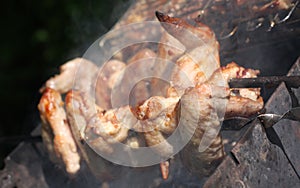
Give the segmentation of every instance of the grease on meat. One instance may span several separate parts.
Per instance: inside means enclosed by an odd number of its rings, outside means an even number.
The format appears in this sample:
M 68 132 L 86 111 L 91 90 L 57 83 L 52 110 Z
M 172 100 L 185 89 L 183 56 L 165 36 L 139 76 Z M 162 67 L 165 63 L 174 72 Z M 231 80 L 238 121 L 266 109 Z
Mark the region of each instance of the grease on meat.
M 57 157 L 61 159 L 64 163 L 66 167 L 66 171 L 71 174 L 75 174 L 80 168 L 80 157 L 78 153 L 76 144 L 72 135 L 67 119 L 65 111 L 63 107 L 63 103 L 60 94 L 56 91 L 50 88 L 46 88 L 38 106 L 43 125 L 47 130 L 49 126 L 53 133 L 54 138 L 53 139 L 54 151 Z M 44 138 L 48 136 L 47 132 L 43 132 Z M 52 143 L 46 143 L 47 148 Z M 49 139 L 45 139 L 46 141 Z

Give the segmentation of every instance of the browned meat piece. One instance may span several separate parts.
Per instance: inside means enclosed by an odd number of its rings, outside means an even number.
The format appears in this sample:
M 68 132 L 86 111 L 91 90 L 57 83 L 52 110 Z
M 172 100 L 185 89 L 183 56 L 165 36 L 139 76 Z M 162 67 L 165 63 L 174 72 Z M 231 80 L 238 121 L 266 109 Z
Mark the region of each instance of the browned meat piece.
M 144 133 L 144 135 L 146 142 L 148 146 L 152 146 L 152 149 L 157 153 L 164 157 L 168 157 L 172 155 L 174 151 L 173 150 L 173 146 L 167 142 L 165 138 L 161 132 L 157 129 L 155 127 L 152 131 L 148 131 Z
M 152 78 L 152 73 L 151 69 L 153 68 L 156 56 L 156 54 L 151 50 L 146 48 L 139 51 L 132 57 L 128 60 L 128 64 L 125 69 L 120 72 L 118 76 L 119 78 L 116 82 L 114 89 L 112 91 L 112 96 L 113 108 L 118 108 L 124 106 L 129 105 L 133 107 L 136 107 L 141 104 L 150 97 L 149 89 L 150 81 L 151 76 Z
M 143 105 L 139 106 L 137 113 L 138 118 L 142 120 L 140 122 L 143 131 L 150 131 L 153 129 L 157 129 L 162 132 L 166 134 L 170 134 L 176 129 L 177 125 L 177 118 L 176 120 L 179 97 L 172 97 L 166 98 L 158 96 L 154 96 L 156 97 L 152 97 L 143 103 Z
M 71 126 L 72 132 L 75 138 L 77 145 L 80 149 L 82 157 L 88 165 L 91 170 L 96 177 L 100 179 L 106 180 L 112 178 L 112 174 L 110 174 L 113 170 L 110 165 L 111 164 L 101 157 L 93 150 L 95 147 L 99 151 L 104 152 L 109 154 L 113 152 L 113 149 L 109 143 L 105 139 L 100 136 L 93 135 L 93 139 L 89 139 L 89 144 L 84 140 L 86 137 L 86 132 L 87 132 L 86 128 L 88 124 L 88 117 L 92 118 L 95 114 L 95 113 L 100 114 L 104 112 L 104 110 L 95 105 L 94 101 L 90 99 L 85 99 L 85 94 L 81 93 L 77 91 L 69 91 L 66 96 L 66 109 L 68 121 L 69 121 Z M 91 150 L 91 146 L 94 148 Z
M 152 71 L 150 70 L 154 68 L 154 64 L 156 59 L 156 54 L 151 50 L 146 48 L 139 51 L 132 57 L 128 60 L 128 66 L 133 68 L 128 68 L 130 70 L 132 69 L 132 71 L 125 72 L 125 74 L 124 78 L 132 81 L 133 78 L 136 82 L 134 88 L 130 88 L 128 89 L 132 89 L 130 96 L 131 102 L 130 100 L 130 105 L 134 107 L 140 104 L 141 104 L 150 97 L 149 87 L 150 83 L 150 79 Z M 141 79 L 142 78 L 146 78 L 143 80 L 138 80 L 137 78 Z M 135 71 L 134 76 L 132 75 L 133 71 Z M 125 80 L 125 87 L 127 82 Z
M 192 26 L 185 21 L 179 18 L 171 17 L 167 15 L 160 12 L 156 12 L 156 16 L 161 23 L 162 26 L 167 32 L 173 36 L 184 45 L 187 51 L 192 50 L 196 48 L 200 45 L 210 45 L 214 47 L 216 52 L 216 57 L 218 57 L 218 49 L 219 45 L 212 30 L 207 26 L 201 23 L 197 23 L 199 27 L 196 27 Z
M 179 90 L 182 95 L 182 91 L 188 87 L 192 87 L 207 80 L 213 73 L 216 70 L 220 67 L 219 56 L 218 50 L 219 46 L 214 34 L 208 26 L 198 23 L 197 23 L 199 27 L 195 27 L 190 25 L 182 19 L 170 17 L 159 12 L 156 13 L 156 14 L 160 22 L 167 32 L 173 36 L 183 44 L 186 48 L 187 52 L 181 57 L 177 60 L 175 68 L 172 75 L 172 82 Z
M 66 98 L 66 108 L 67 116 L 70 122 L 73 134 L 74 134 L 77 139 L 82 140 L 87 138 L 86 134 L 86 130 L 89 122 L 88 121 L 98 114 L 103 112 L 102 110 L 98 111 L 99 109 L 96 108 L 95 103 L 91 100 L 87 100 L 86 95 L 80 92 L 76 91 L 71 91 L 67 93 Z M 108 152 L 106 153 L 112 152 L 112 148 L 109 146 L 107 142 L 100 138 L 98 141 L 102 141 L 101 144 L 100 150 L 103 151 Z M 95 140 L 92 144 L 98 144 Z
M 186 50 L 184 45 L 182 44 L 175 38 L 171 35 L 166 32 L 163 33 L 158 45 L 158 57 L 164 60 L 169 61 L 175 60 L 177 58 L 182 55 L 185 51 Z M 160 66 L 156 64 L 156 66 L 160 67 Z M 162 70 L 158 69 L 156 70 L 160 71 Z M 164 69 L 165 68 L 161 69 L 164 70 Z
M 197 83 L 202 83 L 207 80 L 207 77 L 206 77 L 204 72 L 200 69 L 199 65 L 194 61 L 192 57 L 187 54 L 185 54 L 177 60 L 176 65 L 176 66 L 173 71 L 171 79 L 172 83 L 174 86 L 178 91 L 180 96 L 181 96 L 186 88 L 190 87 L 194 87 Z
M 264 103 L 262 98 L 260 96 L 258 99 L 254 100 L 248 98 L 237 96 L 230 96 L 229 102 L 228 102 L 226 110 L 226 118 L 239 116 L 242 117 L 248 117 L 259 112 L 263 107 Z
M 264 103 L 262 98 L 260 95 L 260 88 L 231 88 L 230 91 L 229 100 L 227 104 L 226 113 L 226 118 L 237 116 L 248 117 L 260 111 L 263 107 Z M 216 85 L 224 85 L 224 82 L 228 82 L 232 78 L 254 78 L 259 74 L 259 70 L 247 69 L 238 65 L 233 62 L 218 70 L 214 72 L 214 73 L 207 82 L 208 83 Z
M 228 99 L 229 91 L 226 87 L 221 87 L 212 85 L 202 84 L 187 90 L 181 99 L 181 117 L 182 125 L 185 126 L 185 131 L 181 135 L 187 137 L 192 136 L 191 140 L 187 146 L 181 152 L 185 164 L 192 172 L 196 173 L 200 176 L 207 176 L 211 174 L 225 155 L 221 137 L 219 133 L 221 122 L 223 119 Z
M 48 80 L 45 85 L 46 87 L 51 88 L 61 93 L 65 93 L 70 90 L 73 89 L 77 89 L 86 92 L 90 92 L 92 88 L 91 88 L 97 72 L 98 71 L 98 67 L 96 65 L 89 61 L 85 59 L 81 58 L 76 58 L 72 60 L 71 60 L 64 64 L 60 67 L 60 74 L 53 77 Z
M 91 119 L 90 120 L 87 129 L 92 129 L 93 133 L 97 135 L 94 136 L 100 136 L 104 138 L 108 143 L 113 143 L 120 142 L 124 141 L 127 137 L 128 129 L 129 129 L 131 125 L 126 125 L 124 121 L 126 121 L 124 119 L 120 119 L 117 117 L 119 112 L 122 111 L 128 111 L 128 113 L 130 113 L 130 109 L 125 107 L 122 108 L 109 110 L 103 113 L 98 114 Z
M 221 68 L 222 74 L 225 80 L 229 81 L 232 78 L 252 78 L 257 77 L 257 76 L 260 72 L 259 70 L 247 69 L 243 67 L 237 65 L 236 63 L 232 62 L 226 65 L 226 66 Z
M 156 62 L 155 62 L 153 74 L 154 78 L 151 82 L 151 91 L 152 95 L 163 96 L 165 97 L 167 93 L 167 89 L 171 86 L 162 81 L 164 81 L 168 82 L 170 80 L 172 71 L 175 65 L 176 59 L 180 56 L 185 52 L 185 47 L 176 39 L 172 36 L 166 32 L 164 32 L 158 45 L 158 52 Z
M 246 117 L 248 117 L 258 112 L 263 108 L 264 104 L 262 97 L 260 95 L 260 88 L 231 88 L 231 91 L 229 101 L 227 105 L 226 114 L 226 118 L 237 116 Z M 225 67 L 221 67 L 222 74 L 225 80 L 229 81 L 232 78 L 252 78 L 256 77 L 259 73 L 259 71 L 258 70 L 248 69 L 242 67 L 237 65 L 237 64 L 232 62 Z
M 118 111 L 125 111 L 129 109 L 124 107 L 124 108 L 116 110 L 112 110 L 104 111 L 97 107 L 93 100 L 86 94 L 76 91 L 72 91 L 67 94 L 66 99 L 66 108 L 69 119 L 71 119 L 71 126 L 78 126 L 73 129 L 78 132 L 77 135 L 84 139 L 93 146 L 97 149 L 102 152 L 110 153 L 114 151 L 110 145 L 117 142 L 121 142 L 127 138 L 128 127 L 118 120 L 117 115 Z
M 124 69 L 126 65 L 122 62 L 117 60 L 110 60 L 100 69 L 99 70 L 97 77 L 96 83 L 95 92 L 96 103 L 101 107 L 104 109 L 109 109 L 112 107 L 111 104 L 111 91 L 117 82 L 121 75 L 121 73 Z
M 54 138 L 53 145 L 54 143 L 54 151 L 57 157 L 61 159 L 64 163 L 66 167 L 66 171 L 71 174 L 75 174 L 80 168 L 80 157 L 78 153 L 77 148 L 68 123 L 65 111 L 64 112 L 63 103 L 60 94 L 55 90 L 48 88 L 46 88 L 40 101 L 38 107 L 43 124 L 43 126 L 49 126 L 53 132 Z
M 158 96 L 154 96 L 156 97 L 152 97 L 143 103 L 138 109 L 136 113 L 138 118 L 141 120 L 139 125 L 142 127 L 137 127 L 136 130 L 144 132 L 144 134 L 147 145 L 154 146 L 153 149 L 159 154 L 163 156 L 170 156 L 173 152 L 173 148 L 166 140 L 162 132 L 166 134 L 171 134 L 176 128 L 178 123 L 176 118 L 177 114 L 177 109 L 179 97 L 170 98 L 166 98 Z
M 143 49 L 139 51 L 127 61 L 128 66 L 129 65 L 133 63 L 136 63 L 140 61 L 149 61 L 153 60 L 156 56 L 155 52 L 154 52 L 151 50 L 147 48 Z M 151 64 L 150 62 L 149 64 Z

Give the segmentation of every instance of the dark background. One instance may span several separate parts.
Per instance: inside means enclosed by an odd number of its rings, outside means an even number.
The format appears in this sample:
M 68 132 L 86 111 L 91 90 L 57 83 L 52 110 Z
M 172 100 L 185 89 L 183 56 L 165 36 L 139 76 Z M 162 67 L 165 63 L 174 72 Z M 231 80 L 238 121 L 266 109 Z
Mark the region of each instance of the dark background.
M 9 137 L 19 135 L 29 135 L 32 130 L 39 124 L 39 118 L 36 106 L 37 106 L 40 96 L 38 90 L 47 79 L 58 72 L 58 67 L 66 61 L 75 57 L 81 56 L 92 42 L 109 30 L 129 6 L 130 0 L 72 1 L 63 0 L 59 1 L 45 0 L 41 1 L 35 0 L 28 0 L 24 1 L 5 1 L 1 3 L 0 10 L 1 27 L 0 60 L 0 118 L 0 168 L 3 167 L 3 158 L 8 155 L 17 144 L 17 142 L 5 140 Z

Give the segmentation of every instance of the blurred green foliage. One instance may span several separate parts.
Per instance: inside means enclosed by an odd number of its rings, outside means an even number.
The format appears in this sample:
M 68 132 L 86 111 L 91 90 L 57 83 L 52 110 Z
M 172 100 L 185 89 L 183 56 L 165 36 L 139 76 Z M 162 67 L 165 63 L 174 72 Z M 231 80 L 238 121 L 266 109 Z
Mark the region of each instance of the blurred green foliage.
M 29 134 L 31 130 L 38 125 L 39 119 L 36 107 L 40 96 L 38 90 L 48 78 L 58 72 L 59 65 L 74 57 L 81 56 L 89 45 L 97 38 L 110 29 L 113 25 L 127 9 L 130 3 L 128 0 L 107 0 L 95 1 L 91 0 L 83 1 L 71 1 L 63 0 L 59 1 L 45 0 L 41 1 L 33 0 L 25 1 L 6 1 L 1 3 L 0 14 L 1 23 L 0 68 L 0 86 L 1 90 L 0 95 L 0 112 L 1 116 L 0 125 L 0 137 L 15 135 L 20 135 Z M 0 152 L 1 162 L 15 144 L 11 143 L 1 143 Z

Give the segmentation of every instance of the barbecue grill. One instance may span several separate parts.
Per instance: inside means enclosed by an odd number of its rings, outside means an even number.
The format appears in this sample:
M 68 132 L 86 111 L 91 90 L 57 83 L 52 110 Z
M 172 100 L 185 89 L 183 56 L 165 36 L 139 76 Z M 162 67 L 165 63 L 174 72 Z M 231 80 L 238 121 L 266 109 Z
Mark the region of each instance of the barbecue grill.
M 162 179 L 158 166 L 133 168 L 120 166 L 107 162 L 117 173 L 113 174 L 113 180 L 101 181 L 95 177 L 84 163 L 79 173 L 74 177 L 68 176 L 60 166 L 54 165 L 49 159 L 42 142 L 22 142 L 5 160 L 5 167 L 0 173 L 0 187 L 112 187 L 160 187 L 284 187 L 299 187 L 300 161 L 297 157 L 300 153 L 300 123 L 296 121 L 283 120 L 274 125 L 271 131 L 264 128 L 264 124 L 257 119 L 253 120 L 239 130 L 222 130 L 223 137 L 229 141 L 225 146 L 227 156 L 210 177 L 200 179 L 187 170 L 182 163 L 179 155 L 175 155 L 170 161 L 170 177 L 166 180 Z M 154 11 L 159 10 L 171 15 L 187 19 L 196 18 L 208 25 L 214 30 L 220 43 L 221 62 L 224 64 L 234 61 L 243 66 L 261 70 L 261 76 L 281 76 L 285 75 L 292 76 L 300 75 L 300 30 L 300 8 L 297 1 L 289 1 L 292 5 L 286 9 L 276 7 L 280 1 L 269 1 L 263 0 L 250 3 L 242 1 L 187 1 L 183 0 L 169 1 L 155 1 L 148 0 L 135 2 L 114 28 L 118 28 L 128 23 L 130 19 L 154 20 Z M 290 109 L 299 105 L 300 95 L 300 89 L 284 82 L 269 88 L 267 84 L 262 86 L 262 95 L 266 103 L 265 107 L 266 113 L 283 114 Z M 257 12 L 253 7 L 265 5 L 271 2 L 275 3 Z M 33 137 L 40 135 L 40 127 L 32 132 Z

